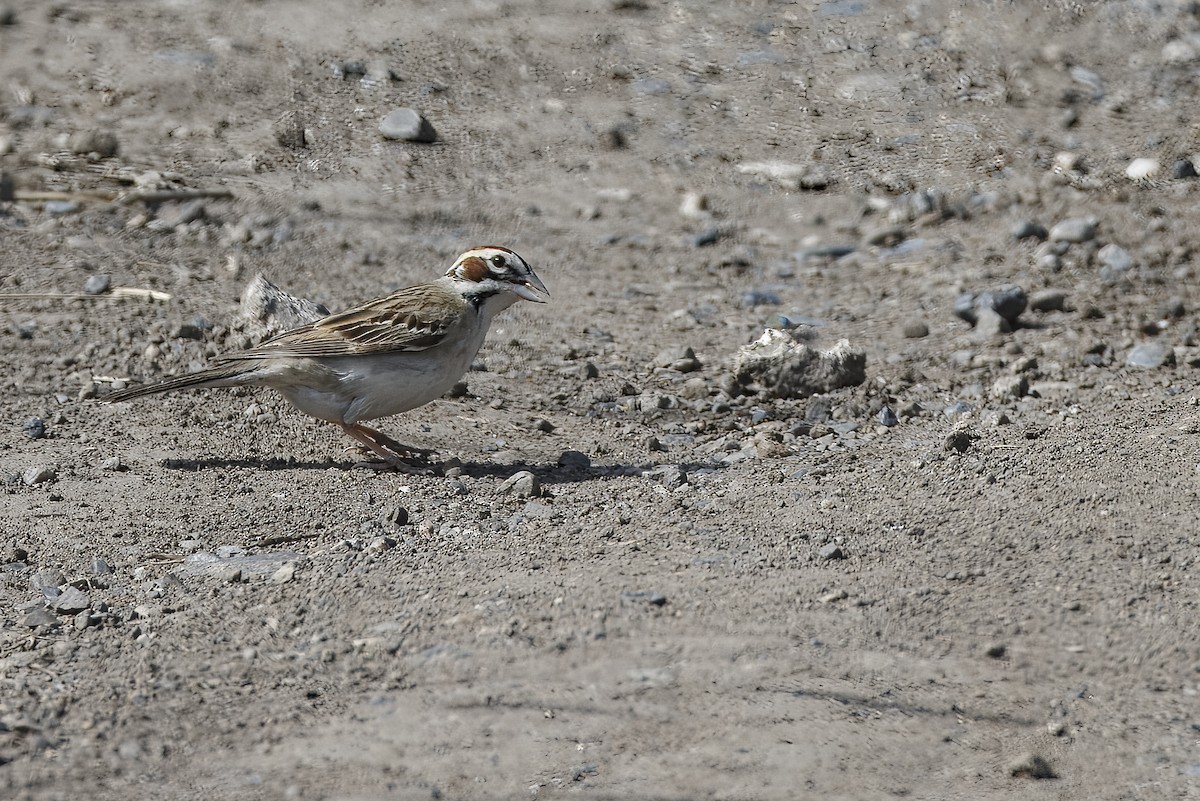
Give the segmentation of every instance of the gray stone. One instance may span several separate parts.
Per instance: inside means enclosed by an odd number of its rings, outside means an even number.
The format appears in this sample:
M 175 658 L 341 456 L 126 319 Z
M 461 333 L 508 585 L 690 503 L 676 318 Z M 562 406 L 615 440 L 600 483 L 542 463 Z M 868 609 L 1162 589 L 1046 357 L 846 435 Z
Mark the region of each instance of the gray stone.
M 841 560 L 846 557 L 840 546 L 831 543 L 824 546 L 819 550 L 818 554 L 821 559 L 826 561 Z
M 67 586 L 59 596 L 52 601 L 53 609 L 62 614 L 74 615 L 79 612 L 90 608 L 91 601 L 87 594 L 73 586 Z
M 768 397 L 797 398 L 826 393 L 840 388 L 859 385 L 866 380 L 866 354 L 864 350 L 852 347 L 847 340 L 841 340 L 829 351 L 820 351 L 802 342 L 796 341 L 789 333 L 775 329 L 769 329 L 755 342 L 740 349 L 736 355 L 729 387 L 735 391 L 754 388 Z
M 107 275 L 95 274 L 89 277 L 86 281 L 83 288 L 84 293 L 90 295 L 100 295 L 108 292 L 111 284 L 110 278 Z
M 49 609 L 43 606 L 39 606 L 28 613 L 23 619 L 23 625 L 29 628 L 37 628 L 43 626 L 56 626 L 60 623 L 58 617 Z
M 1000 377 L 993 385 L 989 393 L 992 398 L 1004 401 L 1017 400 L 1027 395 L 1029 391 L 1029 384 L 1026 376 L 1023 374 Z
M 1012 327 L 1008 320 L 995 311 L 989 308 L 977 309 L 975 325 L 975 334 L 981 338 L 987 338 L 1011 332 Z
M 384 138 L 422 143 L 431 143 L 437 141 L 437 134 L 433 127 L 420 113 L 410 108 L 398 108 L 388 113 L 380 122 L 380 131 Z
M 591 465 L 591 460 L 587 455 L 581 452 L 573 450 L 565 450 L 559 456 L 557 462 L 560 467 L 580 469 L 588 469 Z
M 1179 159 L 1173 163 L 1170 173 L 1172 178 L 1177 179 L 1188 179 L 1197 177 L 1198 173 L 1192 161 L 1188 159 Z
M 94 153 L 103 158 L 114 157 L 119 151 L 119 143 L 116 135 L 108 131 L 94 130 L 74 132 L 68 139 L 67 147 L 73 154 L 87 154 Z
M 714 244 L 722 238 L 723 234 L 720 228 L 712 227 L 688 237 L 689 244 L 696 248 L 709 246 Z
M 62 571 L 56 569 L 48 568 L 34 572 L 30 579 L 30 585 L 33 590 L 41 592 L 47 589 L 55 589 L 66 583 L 66 578 Z
M 156 217 L 161 227 L 168 229 L 191 223 L 205 218 L 207 211 L 205 202 L 201 198 L 188 201 L 163 203 L 159 208 Z
M 1097 219 L 1093 217 L 1086 218 L 1072 218 L 1061 221 L 1053 226 L 1049 233 L 1050 240 L 1072 243 L 1080 243 L 1092 240 L 1096 236 L 1098 223 Z
M 1158 341 L 1148 341 L 1135 346 L 1126 357 L 1126 364 L 1131 367 L 1144 368 L 1157 368 L 1165 366 L 1173 366 L 1176 362 L 1173 348 L 1166 343 Z
M 283 584 L 291 582 L 295 576 L 296 568 L 295 563 L 286 563 L 278 568 L 270 577 L 271 582 L 277 584 Z
M 519 497 L 538 497 L 541 493 L 540 482 L 536 475 L 528 471 L 521 471 L 511 476 L 502 483 L 498 491 L 502 494 L 509 494 Z
M 1025 221 L 1013 226 L 1012 233 L 1013 238 L 1017 240 L 1030 239 L 1045 240 L 1049 234 L 1047 230 L 1043 225 L 1029 221 Z
M 239 318 L 252 338 L 261 339 L 310 323 L 329 315 L 330 311 L 324 305 L 290 295 L 260 275 L 256 275 L 247 285 L 242 295 L 239 312 Z
M 1029 306 L 1031 310 L 1040 312 L 1057 311 L 1064 311 L 1067 293 L 1059 289 L 1045 289 L 1033 293 L 1029 300 Z
M 1109 243 L 1100 249 L 1097 255 L 1100 266 L 1099 274 L 1101 279 L 1108 283 L 1115 283 L 1121 280 L 1127 272 L 1133 268 L 1134 264 L 1132 257 L 1125 249 L 1113 243 Z
M 886 427 L 893 427 L 899 424 L 899 420 L 894 411 L 889 406 L 885 405 L 881 409 L 879 413 L 879 423 Z
M 1056 778 L 1056 774 L 1048 762 L 1042 757 L 1034 753 L 1026 753 L 1018 757 L 1009 763 L 1009 772 L 1012 777 L 1023 777 L 1035 779 L 1049 779 Z
M 24 432 L 30 439 L 35 440 L 43 438 L 46 433 L 46 426 L 43 420 L 38 417 L 33 417 L 25 421 L 22 427 Z
M 113 572 L 111 565 L 102 557 L 94 557 L 91 561 L 90 567 L 92 574 L 98 576 L 110 574 Z
M 35 465 L 26 469 L 22 475 L 22 479 L 25 484 L 29 486 L 34 486 L 55 481 L 57 477 L 56 472 L 52 467 L 44 465 Z
M 902 329 L 903 337 L 911 339 L 923 338 L 929 335 L 930 331 L 928 326 L 924 321 L 918 320 L 909 320 L 904 323 Z

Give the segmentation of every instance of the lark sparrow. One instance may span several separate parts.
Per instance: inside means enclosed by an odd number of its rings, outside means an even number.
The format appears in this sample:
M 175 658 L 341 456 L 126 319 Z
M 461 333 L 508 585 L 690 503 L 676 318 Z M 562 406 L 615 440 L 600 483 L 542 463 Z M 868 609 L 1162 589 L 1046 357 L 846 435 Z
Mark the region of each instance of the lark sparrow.
M 541 303 L 550 295 L 531 267 L 518 255 L 505 247 L 491 246 L 466 250 L 440 280 L 402 289 L 390 295 L 272 337 L 251 349 L 219 357 L 215 366 L 152 384 L 132 387 L 106 395 L 105 401 L 117 402 L 184 388 L 263 386 L 274 389 L 299 410 L 318 419 L 331 422 L 389 464 L 402 469 L 413 469 L 403 461 L 409 450 L 361 422 L 406 412 L 444 395 L 469 368 L 496 314 L 522 299 Z

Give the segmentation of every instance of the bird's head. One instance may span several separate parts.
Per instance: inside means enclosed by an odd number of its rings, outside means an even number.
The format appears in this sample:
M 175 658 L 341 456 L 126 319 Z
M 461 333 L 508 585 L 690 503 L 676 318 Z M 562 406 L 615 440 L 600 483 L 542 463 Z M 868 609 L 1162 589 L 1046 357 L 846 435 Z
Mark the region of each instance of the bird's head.
M 500 246 L 474 247 L 461 255 L 445 275 L 454 281 L 465 295 L 478 301 L 494 295 L 508 293 L 521 299 L 542 303 L 549 297 L 549 292 L 530 266 L 516 252 Z

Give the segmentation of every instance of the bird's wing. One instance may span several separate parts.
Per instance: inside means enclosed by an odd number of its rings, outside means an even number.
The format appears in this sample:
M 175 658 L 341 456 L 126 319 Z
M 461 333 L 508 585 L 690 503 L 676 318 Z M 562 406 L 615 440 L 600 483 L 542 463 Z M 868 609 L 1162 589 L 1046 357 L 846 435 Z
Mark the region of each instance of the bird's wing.
M 466 302 L 456 293 L 436 285 L 429 284 L 402 289 L 393 294 L 278 335 L 251 349 L 220 357 L 219 361 L 297 357 L 337 357 L 425 350 L 440 343 L 466 308 Z

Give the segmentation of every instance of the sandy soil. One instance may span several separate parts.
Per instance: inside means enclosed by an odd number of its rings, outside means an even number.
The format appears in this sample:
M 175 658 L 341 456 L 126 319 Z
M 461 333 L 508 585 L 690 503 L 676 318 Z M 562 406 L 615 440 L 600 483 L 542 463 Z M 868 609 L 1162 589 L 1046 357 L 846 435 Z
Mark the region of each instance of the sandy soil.
M 458 4 L 219 2 L 25 2 L 0 12 L 0 163 L 13 202 L 0 202 L 0 412 L 0 796 L 10 799 L 739 798 L 1200 798 L 1197 531 L 1197 186 L 1184 161 L 1200 150 L 1195 118 L 1200 25 L 1190 3 L 709 2 L 475 2 Z M 550 306 L 523 304 L 496 322 L 464 395 L 383 422 L 396 438 L 439 451 L 444 477 L 355 470 L 340 432 L 298 414 L 270 392 L 207 391 L 110 406 L 99 401 L 115 380 L 145 380 L 194 368 L 254 337 L 238 319 L 238 296 L 255 272 L 335 310 L 438 275 L 468 245 L 505 243 L 529 259 L 554 294 Z M 734 355 L 782 317 L 814 325 L 820 347 L 845 339 L 868 354 L 865 383 L 808 398 L 775 398 L 729 382 Z M 958 297 L 1017 284 L 1034 304 L 1009 323 L 985 308 L 976 328 L 953 314 Z M 383 139 L 378 121 L 399 106 L 419 109 L 439 133 L 433 145 Z M 226 192 L 193 203 L 127 195 L 161 188 Z M 504 481 L 524 469 L 541 483 L 535 495 L 502 492 Z M 167 301 L 117 296 L 123 287 L 166 293 Z M 690 347 L 701 369 L 671 370 Z

